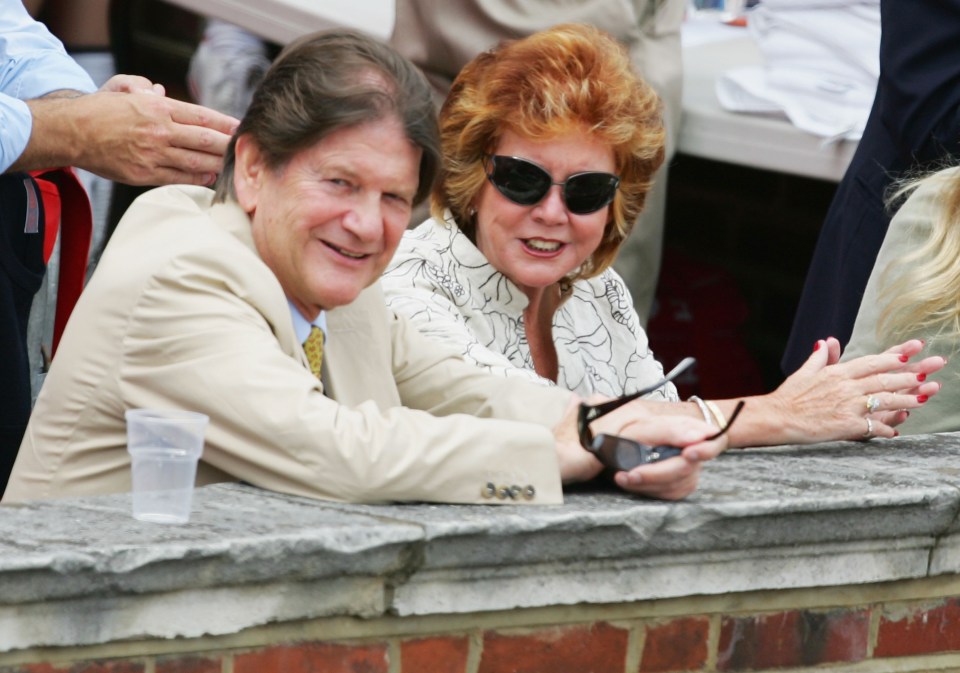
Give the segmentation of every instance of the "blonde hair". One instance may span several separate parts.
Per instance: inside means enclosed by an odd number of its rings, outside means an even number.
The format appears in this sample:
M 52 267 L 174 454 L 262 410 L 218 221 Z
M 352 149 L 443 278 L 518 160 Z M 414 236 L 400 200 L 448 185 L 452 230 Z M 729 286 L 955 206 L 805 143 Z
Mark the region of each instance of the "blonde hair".
M 934 215 L 929 235 L 918 248 L 890 263 L 881 275 L 881 302 L 886 304 L 878 320 L 877 331 L 880 342 L 896 343 L 911 335 L 920 334 L 955 340 L 960 338 L 960 172 L 946 173 L 940 172 L 900 185 L 895 194 L 894 199 L 901 199 L 922 187 L 936 190 Z M 891 280 L 896 272 L 900 272 L 895 280 Z
M 448 208 L 458 226 L 475 241 L 473 205 L 486 180 L 483 162 L 506 128 L 531 139 L 546 139 L 585 127 L 592 138 L 610 146 L 621 183 L 610 209 L 610 216 L 600 246 L 569 280 L 594 276 L 609 267 L 644 206 L 654 173 L 663 161 L 665 136 L 659 98 L 635 73 L 625 49 L 609 35 L 588 25 L 563 24 L 513 42 L 506 42 L 472 60 L 460 71 L 439 114 L 443 166 L 431 199 L 432 215 L 440 220 Z

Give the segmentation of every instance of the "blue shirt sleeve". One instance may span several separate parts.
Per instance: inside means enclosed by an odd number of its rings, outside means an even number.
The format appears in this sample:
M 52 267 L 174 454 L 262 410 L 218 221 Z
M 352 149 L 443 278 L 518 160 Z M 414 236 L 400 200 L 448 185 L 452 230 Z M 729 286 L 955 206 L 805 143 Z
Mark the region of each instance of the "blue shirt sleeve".
M 32 117 L 25 101 L 62 89 L 91 92 L 97 89 L 89 76 L 66 52 L 61 42 L 50 33 L 44 25 L 33 20 L 20 2 L 13 0 L 0 0 L 0 172 L 5 172 L 23 152 L 29 139 L 32 126 Z

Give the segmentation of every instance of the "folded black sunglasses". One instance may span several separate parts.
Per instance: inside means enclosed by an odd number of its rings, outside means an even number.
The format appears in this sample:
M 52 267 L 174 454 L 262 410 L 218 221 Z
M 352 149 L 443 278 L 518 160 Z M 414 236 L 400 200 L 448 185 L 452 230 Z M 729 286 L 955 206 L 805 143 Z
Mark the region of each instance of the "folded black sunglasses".
M 640 465 L 651 463 L 680 455 L 683 448 L 667 445 L 650 446 L 630 439 L 614 435 L 600 434 L 594 436 L 588 425 L 593 421 L 638 398 L 653 392 L 678 376 L 695 363 L 695 358 L 688 357 L 683 360 L 659 381 L 634 393 L 596 405 L 580 404 L 578 416 L 578 428 L 581 445 L 596 456 L 606 467 L 616 470 L 628 471 Z M 739 401 L 725 426 L 716 433 L 708 437 L 704 441 L 716 439 L 726 433 L 744 406 L 744 401 Z
M 574 174 L 562 182 L 554 182 L 551 175 L 542 167 L 531 161 L 517 157 L 498 155 L 488 155 L 486 166 L 488 179 L 501 194 L 518 205 L 531 206 L 540 202 L 554 184 L 562 186 L 563 201 L 570 212 L 581 215 L 595 212 L 612 202 L 620 181 L 619 177 L 610 173 L 593 171 Z

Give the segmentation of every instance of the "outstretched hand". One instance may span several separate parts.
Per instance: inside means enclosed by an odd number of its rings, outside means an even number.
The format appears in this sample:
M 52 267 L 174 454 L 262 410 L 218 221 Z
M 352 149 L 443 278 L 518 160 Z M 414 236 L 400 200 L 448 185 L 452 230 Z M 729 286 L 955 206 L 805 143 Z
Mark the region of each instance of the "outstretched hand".
M 836 439 L 867 439 L 871 437 L 893 437 L 898 434 L 895 427 L 906 419 L 909 410 L 920 407 L 940 390 L 940 383 L 927 380 L 928 375 L 940 370 L 946 363 L 941 356 L 933 356 L 910 362 L 923 348 L 923 341 L 909 340 L 880 354 L 863 356 L 840 364 L 840 343 L 833 337 L 817 342 L 817 347 L 804 365 L 766 398 L 777 406 L 779 417 L 783 419 L 783 435 L 777 440 L 784 443 L 803 443 Z

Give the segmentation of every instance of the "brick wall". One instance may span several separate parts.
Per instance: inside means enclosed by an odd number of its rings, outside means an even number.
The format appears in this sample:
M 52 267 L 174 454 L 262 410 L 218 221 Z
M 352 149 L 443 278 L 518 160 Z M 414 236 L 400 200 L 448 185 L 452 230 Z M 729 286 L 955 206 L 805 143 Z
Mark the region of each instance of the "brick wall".
M 660 673 L 740 671 L 960 671 L 960 596 L 936 597 L 937 588 L 924 581 L 880 585 L 858 597 L 863 603 L 832 607 L 806 607 L 674 614 L 694 607 L 759 603 L 750 594 L 622 606 L 555 609 L 451 617 L 446 630 L 444 619 L 404 619 L 352 621 L 348 629 L 320 622 L 264 629 L 228 638 L 117 644 L 88 650 L 13 653 L 21 662 L 0 665 L 0 673 L 609 673 Z M 858 588 L 842 588 L 786 592 L 772 603 L 806 605 L 859 592 Z M 878 595 L 904 595 L 910 593 L 921 597 L 897 601 L 870 600 Z M 366 638 L 355 634 L 364 630 L 371 632 Z M 347 631 L 353 631 L 354 637 L 341 637 Z M 578 612 L 588 620 L 577 622 Z

